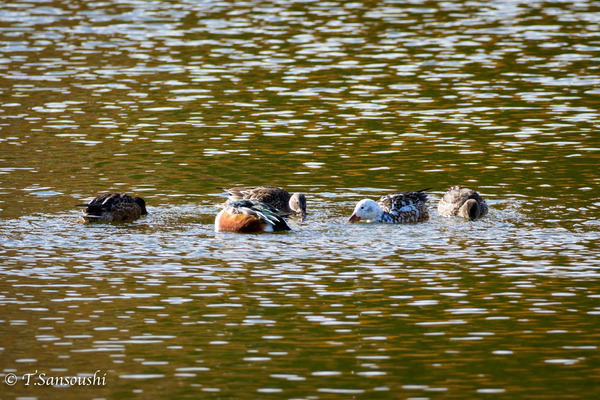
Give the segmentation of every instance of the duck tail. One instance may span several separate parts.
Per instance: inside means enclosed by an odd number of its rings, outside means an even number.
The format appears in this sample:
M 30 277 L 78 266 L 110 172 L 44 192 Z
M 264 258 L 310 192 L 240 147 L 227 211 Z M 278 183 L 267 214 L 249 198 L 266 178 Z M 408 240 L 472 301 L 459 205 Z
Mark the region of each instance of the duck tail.
M 83 212 L 87 215 L 94 217 L 92 216 L 100 216 L 105 209 L 101 205 L 89 204 L 78 204 L 77 207 L 85 207 L 85 209 Z

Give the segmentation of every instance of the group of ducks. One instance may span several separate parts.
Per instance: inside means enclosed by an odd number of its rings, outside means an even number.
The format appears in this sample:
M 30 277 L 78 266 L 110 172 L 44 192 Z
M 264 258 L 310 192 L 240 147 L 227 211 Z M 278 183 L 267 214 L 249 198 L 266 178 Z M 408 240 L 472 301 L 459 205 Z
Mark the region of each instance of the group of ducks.
M 301 193 L 290 194 L 283 189 L 273 186 L 260 186 L 256 187 L 238 187 L 227 189 L 229 196 L 223 208 L 215 218 L 215 231 L 222 232 L 258 233 L 291 230 L 285 218 L 293 215 L 306 216 L 306 197 Z M 398 193 L 383 196 L 377 202 L 370 199 L 364 199 L 358 202 L 348 222 L 366 221 L 399 224 L 426 221 L 429 217 L 426 188 L 422 190 Z M 84 208 L 82 216 L 83 222 L 106 221 L 111 222 L 133 220 L 147 214 L 145 200 L 122 193 L 106 193 L 97 196 L 87 204 L 78 205 Z M 476 191 L 458 186 L 452 186 L 439 202 L 438 213 L 443 216 L 456 216 L 472 220 L 479 218 L 487 214 L 488 207 L 484 199 Z

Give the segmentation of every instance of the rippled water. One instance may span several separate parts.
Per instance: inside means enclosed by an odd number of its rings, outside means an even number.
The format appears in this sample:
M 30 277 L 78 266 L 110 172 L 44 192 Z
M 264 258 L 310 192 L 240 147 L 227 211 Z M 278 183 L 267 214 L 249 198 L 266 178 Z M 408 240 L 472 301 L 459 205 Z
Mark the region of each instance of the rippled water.
M 0 397 L 13 398 L 417 399 L 464 398 L 589 399 L 600 396 L 598 351 L 600 207 L 599 181 L 600 3 L 593 1 L 369 1 L 359 2 L 271 1 L 116 1 L 94 2 L 38 0 L 0 4 Z M 272 184 L 307 193 L 309 218 L 290 222 L 293 232 L 268 235 L 215 234 L 212 224 L 223 200 L 222 186 Z M 346 223 L 355 204 L 360 198 L 430 187 L 431 219 L 425 223 L 397 226 Z M 150 215 L 134 223 L 82 225 L 75 206 L 106 190 L 135 193 L 146 198 Z M 476 223 L 438 217 L 435 209 L 446 188 L 459 183 L 479 190 L 490 204 L 490 214 Z M 102 384 L 61 386 L 38 377 L 90 377 L 103 376 Z

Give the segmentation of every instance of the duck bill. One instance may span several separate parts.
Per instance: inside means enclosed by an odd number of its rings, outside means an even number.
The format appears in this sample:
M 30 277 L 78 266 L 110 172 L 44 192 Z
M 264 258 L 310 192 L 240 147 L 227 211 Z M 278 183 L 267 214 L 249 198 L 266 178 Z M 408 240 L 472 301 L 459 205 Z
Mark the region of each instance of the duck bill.
M 353 215 L 349 218 L 348 222 L 353 223 L 361 220 L 362 219 L 354 214 L 351 214 Z

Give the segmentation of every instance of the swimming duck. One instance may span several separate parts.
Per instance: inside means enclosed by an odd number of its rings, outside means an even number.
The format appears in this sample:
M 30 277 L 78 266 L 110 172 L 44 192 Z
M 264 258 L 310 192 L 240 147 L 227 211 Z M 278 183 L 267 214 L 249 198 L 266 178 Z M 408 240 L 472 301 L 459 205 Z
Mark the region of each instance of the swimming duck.
M 218 214 L 215 219 L 215 231 L 220 232 L 259 233 L 279 231 L 291 230 L 277 209 L 269 204 L 253 199 L 245 199 L 226 203 L 224 207 Z
M 145 201 L 139 197 L 133 197 L 127 194 L 121 193 L 105 193 L 97 196 L 88 203 L 77 205 L 79 207 L 85 207 L 82 216 L 83 222 L 105 221 L 112 222 L 138 219 L 141 215 L 147 215 L 147 211 L 145 205 Z
M 270 205 L 274 207 L 281 213 L 296 213 L 304 217 L 306 216 L 306 199 L 304 194 L 300 193 L 295 193 L 291 195 L 285 190 L 278 187 L 265 185 L 267 186 L 247 187 L 237 187 L 226 189 L 230 196 L 228 200 L 228 203 L 244 199 L 254 199 Z
M 364 199 L 358 202 L 351 217 L 348 222 L 355 222 L 364 219 L 372 222 L 395 223 L 411 223 L 425 221 L 429 218 L 427 203 L 428 200 L 426 191 L 430 188 L 417 191 L 412 191 L 387 195 L 382 197 L 376 202 L 370 199 Z
M 468 219 L 473 220 L 486 215 L 488 211 L 488 207 L 484 199 L 476 191 L 456 185 L 450 188 L 440 201 L 438 205 L 438 214 L 444 216 L 459 216 Z

